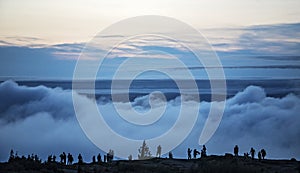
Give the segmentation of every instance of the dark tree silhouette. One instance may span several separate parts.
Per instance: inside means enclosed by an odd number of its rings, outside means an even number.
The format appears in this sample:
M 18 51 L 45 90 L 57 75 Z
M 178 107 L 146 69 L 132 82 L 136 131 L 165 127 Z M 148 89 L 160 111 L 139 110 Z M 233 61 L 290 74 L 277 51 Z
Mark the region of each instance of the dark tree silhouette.
M 114 156 L 114 151 L 110 149 L 106 156 L 107 162 L 111 162 L 113 160 Z
M 138 159 L 140 160 L 147 159 L 151 158 L 151 153 L 149 147 L 147 145 L 145 140 L 144 140 L 142 145 L 138 150 L 139 154 L 138 155 Z
M 14 158 L 14 153 L 13 149 L 11 149 L 10 154 L 9 161 L 12 161 Z

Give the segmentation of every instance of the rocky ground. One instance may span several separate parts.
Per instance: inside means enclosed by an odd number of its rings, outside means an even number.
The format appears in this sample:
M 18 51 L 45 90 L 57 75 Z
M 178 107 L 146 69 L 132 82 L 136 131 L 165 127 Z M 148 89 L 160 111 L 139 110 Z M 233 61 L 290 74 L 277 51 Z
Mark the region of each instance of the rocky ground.
M 76 164 L 67 166 L 57 163 L 39 163 L 28 160 L 16 160 L 5 163 L 0 163 L 0 173 L 50 173 L 98 173 L 103 172 L 107 173 L 122 172 L 133 173 L 131 172 L 148 173 L 152 172 L 173 173 L 192 173 L 196 172 L 207 173 L 254 173 L 252 172 L 259 173 L 261 172 L 266 173 L 300 173 L 300 162 L 293 160 L 264 160 L 260 161 L 242 157 L 222 156 L 209 156 L 205 158 L 188 160 L 182 159 L 166 159 L 158 158 L 146 160 L 140 160 L 128 161 L 120 160 L 109 163 L 93 164 L 84 164 L 80 165 Z

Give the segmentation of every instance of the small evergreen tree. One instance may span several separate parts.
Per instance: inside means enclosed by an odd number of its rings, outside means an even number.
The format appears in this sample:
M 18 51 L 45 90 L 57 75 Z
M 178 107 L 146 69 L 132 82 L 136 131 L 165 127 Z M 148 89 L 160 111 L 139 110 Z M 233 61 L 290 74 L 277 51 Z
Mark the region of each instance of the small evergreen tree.
M 137 150 L 139 151 L 138 158 L 140 160 L 148 159 L 151 158 L 151 154 L 150 150 L 145 141 L 144 139 L 142 146 Z

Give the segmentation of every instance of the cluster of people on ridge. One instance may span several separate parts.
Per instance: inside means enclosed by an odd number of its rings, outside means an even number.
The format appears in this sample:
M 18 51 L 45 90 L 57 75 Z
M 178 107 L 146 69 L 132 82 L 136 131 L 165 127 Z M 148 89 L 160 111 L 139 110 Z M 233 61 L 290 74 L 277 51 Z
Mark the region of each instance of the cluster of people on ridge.
M 68 153 L 68 155 L 64 152 L 59 155 L 60 159 L 60 161 L 58 162 L 55 155 L 49 155 L 47 159 L 46 163 L 59 163 L 65 165 L 72 165 L 74 161 L 74 158 L 72 154 Z M 11 150 L 10 153 L 9 160 L 8 160 L 9 162 L 13 161 L 22 160 L 27 160 L 42 163 L 42 161 L 38 156 L 33 154 L 28 156 L 27 159 L 25 156 L 19 157 L 17 151 L 15 154 L 13 150 Z M 103 162 L 110 162 L 113 160 L 114 156 L 114 152 L 113 150 L 109 150 L 109 152 L 105 155 L 104 156 Z M 100 152 L 97 156 L 97 162 L 95 156 L 92 157 L 92 163 L 101 163 L 102 161 L 101 155 Z M 83 164 L 83 158 L 81 154 L 79 152 L 78 159 L 78 164 Z
M 193 155 L 193 159 L 197 159 L 198 154 L 202 158 L 207 156 L 207 150 L 205 145 L 203 145 L 201 150 L 200 152 L 196 149 L 191 150 L 193 149 L 188 148 L 187 153 L 187 158 L 188 160 L 192 159 L 192 153 Z M 9 160 L 10 161 L 21 159 L 24 159 L 34 161 L 41 163 L 41 159 L 39 159 L 37 155 L 28 155 L 27 159 L 25 156 L 19 157 L 17 152 L 16 151 L 15 155 L 13 150 L 11 150 Z M 64 152 L 60 154 L 60 161 L 59 163 L 66 165 L 72 165 L 74 161 L 73 155 L 69 153 L 68 154 L 67 156 L 65 152 Z M 105 156 L 104 154 L 103 161 L 104 163 L 113 161 L 114 156 L 114 152 L 113 150 L 109 150 L 109 151 Z M 102 161 L 102 158 L 100 153 L 96 156 L 98 157 L 94 156 L 92 158 L 92 163 L 94 164 L 98 163 L 99 165 Z M 250 157 L 248 152 L 244 153 L 244 157 L 249 158 L 251 157 L 253 160 L 255 157 L 255 152 L 256 152 L 254 148 L 250 148 Z M 265 159 L 266 155 L 266 151 L 265 149 L 261 149 L 258 153 L 258 159 L 260 160 Z M 57 163 L 55 155 L 49 155 L 47 161 L 49 163 L 54 162 L 52 163 Z M 239 148 L 236 144 L 233 150 L 234 156 L 239 156 Z M 162 147 L 159 145 L 157 149 L 156 157 L 160 158 L 161 156 Z M 78 158 L 78 164 L 83 164 L 83 158 L 81 154 L 79 154 L 77 158 Z M 172 152 L 169 152 L 169 159 L 173 159 L 173 155 Z M 132 161 L 132 155 L 131 155 L 127 158 Z
M 200 154 L 201 158 L 206 157 L 207 156 L 206 151 L 206 147 L 204 144 L 200 153 L 197 149 L 194 149 L 193 152 L 193 159 L 196 159 L 198 154 Z M 188 148 L 187 152 L 188 156 L 188 160 L 192 159 L 191 155 L 192 151 L 192 149 Z

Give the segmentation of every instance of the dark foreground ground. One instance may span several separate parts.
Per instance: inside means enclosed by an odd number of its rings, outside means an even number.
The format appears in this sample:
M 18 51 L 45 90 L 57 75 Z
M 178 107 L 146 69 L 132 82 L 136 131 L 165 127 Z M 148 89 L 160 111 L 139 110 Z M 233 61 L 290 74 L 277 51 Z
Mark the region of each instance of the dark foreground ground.
M 230 156 L 227 157 L 223 156 L 209 156 L 205 158 L 192 160 L 176 159 L 156 159 L 128 161 L 114 161 L 110 163 L 92 164 L 88 164 L 78 165 L 76 164 L 68 166 L 57 163 L 38 163 L 33 161 L 23 160 L 14 161 L 7 163 L 0 163 L 0 173 L 50 173 L 75 173 L 79 172 L 84 173 L 100 173 L 105 172 L 109 173 L 122 172 L 132 173 L 130 172 L 148 173 L 152 172 L 173 173 L 194 173 L 198 172 L 205 173 L 253 173 L 253 172 L 258 173 L 262 172 L 265 173 L 300 173 L 300 162 L 293 160 L 264 160 L 260 161 L 242 157 L 238 157 L 238 158 Z

